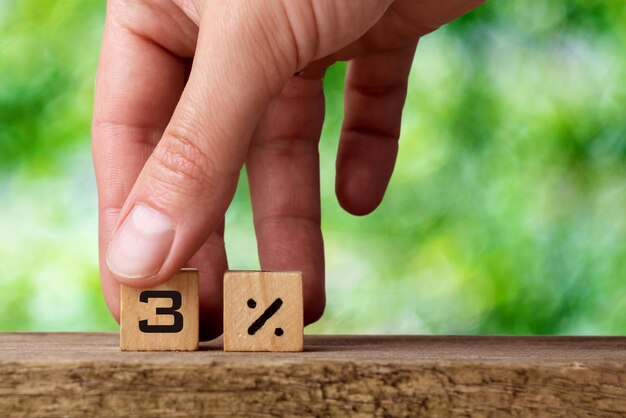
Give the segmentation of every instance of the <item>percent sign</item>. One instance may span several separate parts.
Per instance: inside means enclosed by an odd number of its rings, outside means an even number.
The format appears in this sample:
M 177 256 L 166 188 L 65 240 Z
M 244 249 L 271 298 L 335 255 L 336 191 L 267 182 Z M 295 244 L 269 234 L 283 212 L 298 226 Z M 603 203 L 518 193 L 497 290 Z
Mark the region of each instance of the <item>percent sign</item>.
M 262 328 L 265 323 L 279 310 L 283 303 L 282 298 L 277 298 L 270 305 L 248 328 L 248 334 L 253 335 Z M 250 298 L 247 302 L 247 306 L 252 309 L 256 308 L 257 304 L 254 299 Z M 275 328 L 274 333 L 277 336 L 282 336 L 284 332 L 282 328 L 278 327 L 279 328 Z

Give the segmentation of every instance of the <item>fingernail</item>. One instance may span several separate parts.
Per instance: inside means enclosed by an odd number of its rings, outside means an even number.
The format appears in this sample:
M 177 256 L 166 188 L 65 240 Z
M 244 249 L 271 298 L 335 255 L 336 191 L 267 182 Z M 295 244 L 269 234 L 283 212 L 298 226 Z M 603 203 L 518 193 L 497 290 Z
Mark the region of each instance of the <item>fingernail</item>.
M 173 222 L 167 217 L 159 212 L 145 205 L 139 204 L 133 208 L 122 225 L 118 230 L 110 243 L 106 259 L 108 268 L 115 276 L 125 279 L 137 279 L 152 276 L 158 272 L 169 252 L 174 238 L 175 230 Z

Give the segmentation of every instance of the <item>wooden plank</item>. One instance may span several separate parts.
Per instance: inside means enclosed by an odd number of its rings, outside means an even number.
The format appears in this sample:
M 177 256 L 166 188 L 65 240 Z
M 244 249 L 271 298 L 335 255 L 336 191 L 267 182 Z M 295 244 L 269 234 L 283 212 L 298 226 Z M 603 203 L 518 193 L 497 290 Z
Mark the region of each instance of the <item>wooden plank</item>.
M 0 334 L 0 417 L 87 416 L 260 416 L 285 416 L 335 415 L 372 416 L 591 416 L 626 417 L 626 337 L 484 337 L 462 336 L 305 336 L 303 353 L 241 353 L 223 352 L 220 340 L 202 344 L 199 352 L 120 352 L 117 334 L 8 334 Z

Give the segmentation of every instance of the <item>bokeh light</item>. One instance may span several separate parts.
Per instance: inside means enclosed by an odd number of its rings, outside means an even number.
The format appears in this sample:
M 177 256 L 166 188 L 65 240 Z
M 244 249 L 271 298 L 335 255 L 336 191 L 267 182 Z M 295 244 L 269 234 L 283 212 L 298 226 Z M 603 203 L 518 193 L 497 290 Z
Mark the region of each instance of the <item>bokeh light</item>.
M 334 163 L 342 115 L 343 63 L 336 64 L 326 75 L 327 118 L 320 146 L 323 220 L 326 247 L 328 305 L 324 318 L 306 330 L 313 333 L 438 333 L 568 334 L 626 334 L 626 129 L 626 9 L 621 1 L 553 0 L 546 2 L 492 2 L 421 40 L 411 76 L 396 170 L 382 206 L 370 216 L 356 219 L 341 210 L 334 195 Z M 104 2 L 51 2 L 40 0 L 0 1 L 0 289 L 0 331 L 93 331 L 118 329 L 103 303 L 98 282 L 96 192 L 90 154 L 90 124 L 94 79 L 104 18 Z M 258 269 L 247 186 L 244 176 L 227 217 L 226 238 L 231 268 Z

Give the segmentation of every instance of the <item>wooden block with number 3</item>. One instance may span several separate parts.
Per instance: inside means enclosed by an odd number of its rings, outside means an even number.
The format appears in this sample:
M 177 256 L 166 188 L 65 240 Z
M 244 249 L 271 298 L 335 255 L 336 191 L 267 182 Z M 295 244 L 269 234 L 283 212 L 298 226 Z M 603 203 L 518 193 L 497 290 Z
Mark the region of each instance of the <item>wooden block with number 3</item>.
M 194 269 L 183 269 L 166 283 L 149 289 L 140 289 L 121 285 L 121 309 L 120 350 L 125 351 L 189 351 L 197 349 L 199 341 L 199 326 L 198 271 Z
M 302 274 L 297 272 L 227 271 L 224 277 L 224 351 L 303 351 L 303 305 Z

